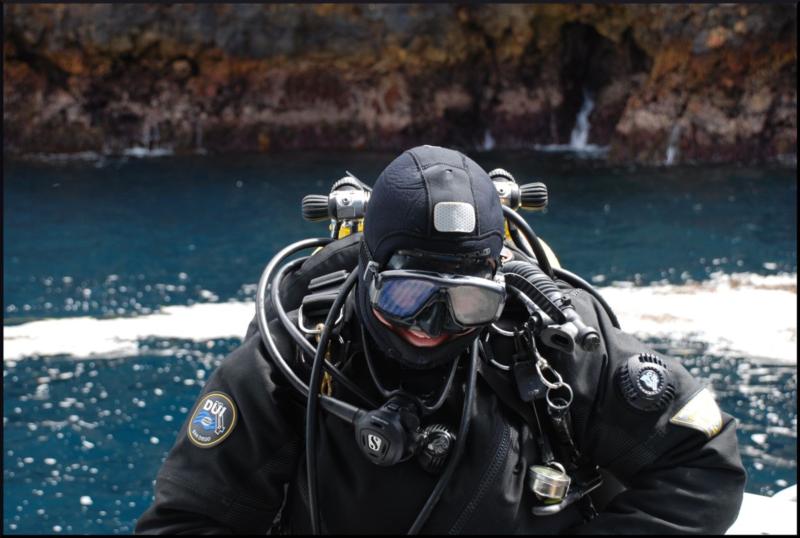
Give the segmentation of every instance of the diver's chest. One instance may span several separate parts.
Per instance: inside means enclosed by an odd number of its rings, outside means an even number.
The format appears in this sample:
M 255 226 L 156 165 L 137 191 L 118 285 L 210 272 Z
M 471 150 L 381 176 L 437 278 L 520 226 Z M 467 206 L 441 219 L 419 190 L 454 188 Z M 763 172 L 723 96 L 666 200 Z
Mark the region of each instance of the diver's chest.
M 545 518 L 532 515 L 533 495 L 528 489 L 526 476 L 527 468 L 538 460 L 537 444 L 526 427 L 497 402 L 496 398 L 482 394 L 476 403 L 460 461 L 422 532 L 429 533 L 512 533 L 563 529 L 573 518 L 566 514 Z M 320 504 L 327 532 L 406 533 L 430 496 L 440 477 L 429 473 L 414 459 L 386 467 L 375 465 L 357 448 L 352 429 L 344 428 L 340 420 L 325 420 L 318 457 Z M 450 426 L 455 432 L 458 426 L 456 422 Z M 305 476 L 304 469 L 297 477 Z

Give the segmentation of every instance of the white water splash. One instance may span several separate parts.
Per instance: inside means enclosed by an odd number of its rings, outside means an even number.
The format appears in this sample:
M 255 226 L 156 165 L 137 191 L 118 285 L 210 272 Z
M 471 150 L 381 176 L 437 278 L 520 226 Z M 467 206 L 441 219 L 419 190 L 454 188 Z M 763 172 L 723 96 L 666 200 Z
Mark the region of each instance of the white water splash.
M 659 284 L 641 287 L 625 282 L 618 282 L 598 289 L 615 311 L 623 330 L 643 338 L 654 337 L 677 341 L 688 340 L 708 342 L 710 353 L 790 364 L 797 363 L 796 335 L 797 315 L 797 274 L 763 276 L 746 273 L 725 275 L 720 273 L 705 282 L 676 285 Z M 227 302 L 165 307 L 157 314 L 134 317 L 103 319 L 84 317 L 48 319 L 4 327 L 4 360 L 17 360 L 32 356 L 69 355 L 79 358 L 134 356 L 140 353 L 139 342 L 146 338 L 171 338 L 203 341 L 220 338 L 242 338 L 255 313 L 253 302 Z
M 594 102 L 588 91 L 583 90 L 583 102 L 576 119 L 575 125 L 571 133 L 570 142 L 570 146 L 576 151 L 584 150 L 587 146 L 590 128 L 589 117 L 594 107 Z
M 679 124 L 676 123 L 671 130 L 668 141 L 668 145 L 665 158 L 664 165 L 669 166 L 673 165 L 678 154 L 678 143 L 680 139 L 680 133 L 681 129 Z
M 579 155 L 594 156 L 605 153 L 610 149 L 606 146 L 601 146 L 588 143 L 591 126 L 589 120 L 590 115 L 594 108 L 595 104 L 590 92 L 583 90 L 583 101 L 580 109 L 576 117 L 575 123 L 571 132 L 569 144 L 559 144 L 535 145 L 534 149 L 545 152 L 570 152 Z
M 481 148 L 482 151 L 490 151 L 495 148 L 495 141 L 489 130 L 487 129 L 484 135 L 484 139 Z
M 150 149 L 146 147 L 141 147 L 137 146 L 135 147 L 124 149 L 123 155 L 130 157 L 142 158 L 161 157 L 170 156 L 174 154 L 173 150 L 168 148 L 156 148 Z

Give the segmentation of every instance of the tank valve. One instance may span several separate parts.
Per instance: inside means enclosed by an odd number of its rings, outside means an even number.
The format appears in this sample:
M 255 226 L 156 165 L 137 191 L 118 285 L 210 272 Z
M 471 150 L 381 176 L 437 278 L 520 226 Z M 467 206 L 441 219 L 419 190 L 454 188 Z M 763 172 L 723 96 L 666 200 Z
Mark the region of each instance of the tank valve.
M 309 194 L 304 197 L 301 204 L 303 217 L 310 221 L 317 221 L 330 219 L 337 221 L 356 220 L 364 217 L 370 196 L 370 189 L 354 176 L 345 176 L 333 184 L 331 191 L 328 195 Z
M 489 176 L 492 180 L 500 198 L 502 204 L 507 206 L 514 210 L 521 208 L 534 211 L 539 211 L 546 208 L 548 201 L 548 194 L 546 185 L 541 182 L 534 182 L 521 185 L 517 184 L 512 174 L 506 170 L 501 168 L 496 168 L 489 172 Z

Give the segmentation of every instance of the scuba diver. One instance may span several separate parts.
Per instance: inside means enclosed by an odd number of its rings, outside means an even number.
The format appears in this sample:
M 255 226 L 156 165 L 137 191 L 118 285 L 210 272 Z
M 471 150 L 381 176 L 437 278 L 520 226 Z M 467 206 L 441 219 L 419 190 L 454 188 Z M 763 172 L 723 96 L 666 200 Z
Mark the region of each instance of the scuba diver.
M 157 476 L 154 502 L 137 522 L 136 533 L 414 534 L 723 533 L 738 516 L 746 477 L 738 452 L 735 419 L 720 411 L 711 392 L 678 363 L 622 331 L 612 309 L 589 283 L 565 269 L 516 210 L 544 208 L 548 191 L 543 183 L 518 184 L 503 168 L 488 173 L 459 151 L 424 145 L 406 151 L 388 165 L 371 188 L 350 174 L 335 183 L 330 194 L 304 197 L 303 214 L 309 220 L 331 220 L 331 237 L 302 240 L 281 250 L 264 269 L 257 291 L 256 315 L 241 346 L 224 359 L 210 377 Z

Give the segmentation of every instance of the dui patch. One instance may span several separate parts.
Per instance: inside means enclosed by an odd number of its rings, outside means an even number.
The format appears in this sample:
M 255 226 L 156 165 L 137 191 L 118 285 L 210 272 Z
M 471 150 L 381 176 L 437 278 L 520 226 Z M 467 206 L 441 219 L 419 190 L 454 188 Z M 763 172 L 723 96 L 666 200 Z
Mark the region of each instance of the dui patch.
M 231 398 L 222 392 L 212 392 L 205 395 L 193 410 L 187 430 L 187 436 L 192 443 L 201 448 L 209 448 L 219 444 L 229 436 L 236 424 L 237 418 L 237 410 Z
M 670 423 L 695 429 L 702 432 L 709 438 L 713 437 L 721 430 L 722 424 L 722 419 L 720 410 L 710 391 L 706 388 L 704 388 L 694 396 L 670 419 Z

